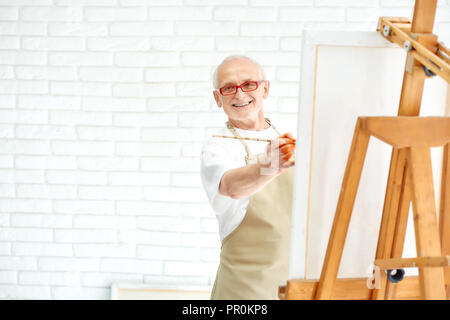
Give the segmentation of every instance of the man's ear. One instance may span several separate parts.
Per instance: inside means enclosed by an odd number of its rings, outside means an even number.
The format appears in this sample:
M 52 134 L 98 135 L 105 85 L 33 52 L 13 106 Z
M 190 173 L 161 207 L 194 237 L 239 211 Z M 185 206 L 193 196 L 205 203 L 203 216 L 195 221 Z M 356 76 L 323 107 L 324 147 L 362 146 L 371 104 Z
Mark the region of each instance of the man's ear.
M 268 97 L 269 93 L 270 85 L 270 81 L 267 81 L 267 79 L 264 83 L 264 88 L 263 99 L 266 99 Z
M 213 94 L 214 98 L 216 102 L 216 103 L 220 109 L 222 106 L 222 102 L 220 101 L 220 97 L 218 92 L 215 90 L 214 89 Z

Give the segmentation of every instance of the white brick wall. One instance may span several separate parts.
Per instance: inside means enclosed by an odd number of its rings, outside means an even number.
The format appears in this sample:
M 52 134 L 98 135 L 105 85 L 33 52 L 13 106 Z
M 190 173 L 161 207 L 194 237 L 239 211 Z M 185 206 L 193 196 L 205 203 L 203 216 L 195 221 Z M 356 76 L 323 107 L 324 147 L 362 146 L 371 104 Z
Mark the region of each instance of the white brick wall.
M 111 282 L 131 282 L 156 286 L 212 286 L 219 258 L 219 242 L 217 222 L 208 204 L 199 179 L 199 152 L 204 138 L 224 122 L 225 118 L 212 99 L 210 79 L 214 66 L 231 53 L 245 53 L 262 62 L 271 81 L 271 96 L 267 101 L 268 115 L 287 130 L 296 132 L 301 39 L 303 28 L 375 30 L 378 15 L 411 16 L 413 5 L 412 0 L 74 0 L 0 0 L 0 299 L 108 299 Z M 450 39 L 450 0 L 439 0 L 435 31 L 444 39 Z

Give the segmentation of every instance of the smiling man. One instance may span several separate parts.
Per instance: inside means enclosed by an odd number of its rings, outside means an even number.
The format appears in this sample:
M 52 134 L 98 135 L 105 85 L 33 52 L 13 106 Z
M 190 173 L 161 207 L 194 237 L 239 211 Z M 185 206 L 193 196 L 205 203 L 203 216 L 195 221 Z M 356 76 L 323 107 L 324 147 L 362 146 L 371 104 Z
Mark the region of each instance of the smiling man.
M 295 140 L 290 133 L 281 134 L 268 118 L 264 118 L 263 101 L 269 96 L 270 82 L 265 79 L 264 71 L 257 62 L 247 56 L 229 56 L 215 69 L 213 82 L 214 88 L 213 94 L 218 107 L 223 109 L 228 118 L 224 128 L 217 133 L 221 135 L 252 138 L 269 139 L 270 143 L 261 141 L 223 138 L 208 138 L 202 149 L 201 178 L 205 190 L 219 223 L 219 233 L 222 243 L 220 261 L 211 297 L 213 299 L 277 299 L 278 285 L 285 285 L 288 275 L 291 215 L 292 211 L 292 194 L 295 145 Z

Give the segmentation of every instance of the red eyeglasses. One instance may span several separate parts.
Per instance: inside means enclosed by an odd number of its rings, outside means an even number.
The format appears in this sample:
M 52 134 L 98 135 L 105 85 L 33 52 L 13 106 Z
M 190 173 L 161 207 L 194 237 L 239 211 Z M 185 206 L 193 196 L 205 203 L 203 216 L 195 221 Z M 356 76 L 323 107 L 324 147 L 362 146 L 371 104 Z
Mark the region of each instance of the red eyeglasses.
M 247 92 L 256 90 L 258 87 L 259 83 L 264 82 L 264 80 L 259 80 L 261 81 L 247 81 L 243 83 L 240 85 L 227 85 L 219 89 L 219 92 L 224 96 L 233 95 L 237 93 L 238 88 L 240 88 L 243 92 Z

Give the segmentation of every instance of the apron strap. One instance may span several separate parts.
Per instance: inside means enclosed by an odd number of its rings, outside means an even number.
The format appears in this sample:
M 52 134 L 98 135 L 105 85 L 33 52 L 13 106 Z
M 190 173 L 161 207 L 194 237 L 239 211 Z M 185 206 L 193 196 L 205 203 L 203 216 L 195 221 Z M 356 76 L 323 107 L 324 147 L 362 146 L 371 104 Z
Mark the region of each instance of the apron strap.
M 239 140 L 243 145 L 246 151 L 247 157 L 246 155 L 246 160 L 248 164 L 248 160 L 253 159 L 253 157 L 251 153 L 245 140 Z M 232 133 L 234 136 L 235 137 L 241 137 L 235 128 L 227 121 L 226 124 L 228 128 Z M 281 135 L 279 132 L 271 122 L 269 118 L 265 118 L 266 123 L 267 123 L 275 130 L 279 137 Z

